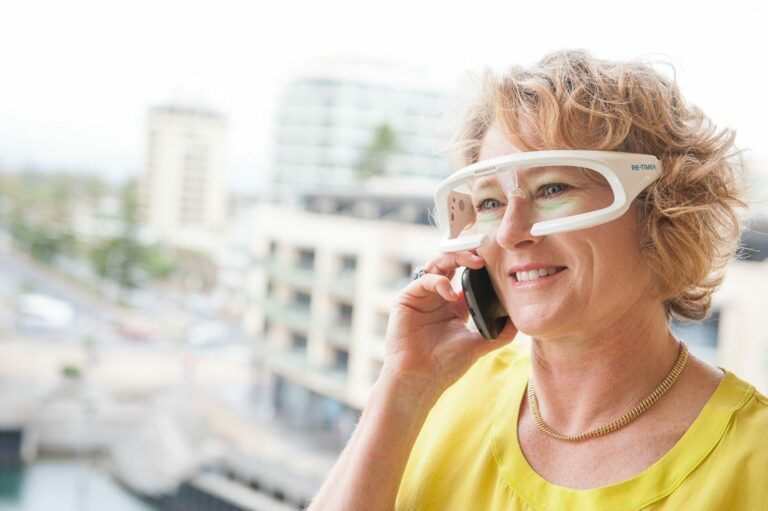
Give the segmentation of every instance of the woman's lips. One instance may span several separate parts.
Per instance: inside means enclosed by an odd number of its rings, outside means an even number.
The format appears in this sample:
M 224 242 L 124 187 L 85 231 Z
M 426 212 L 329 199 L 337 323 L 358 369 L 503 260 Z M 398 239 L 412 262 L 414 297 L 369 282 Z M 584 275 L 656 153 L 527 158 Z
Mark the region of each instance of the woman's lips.
M 518 281 L 516 276 L 514 273 L 510 275 L 510 278 L 513 288 L 527 288 L 541 286 L 552 282 L 567 270 L 567 267 L 561 267 L 554 273 L 544 276 L 539 276 L 533 280 L 523 281 Z

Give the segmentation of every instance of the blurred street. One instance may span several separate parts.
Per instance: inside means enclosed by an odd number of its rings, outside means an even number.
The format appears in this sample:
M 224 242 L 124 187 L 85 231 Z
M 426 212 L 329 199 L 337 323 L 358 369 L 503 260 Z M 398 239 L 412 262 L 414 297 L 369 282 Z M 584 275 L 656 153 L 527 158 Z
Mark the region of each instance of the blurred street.
M 239 337 L 211 345 L 190 343 L 180 332 L 178 339 L 165 337 L 155 299 L 152 309 L 126 308 L 100 298 L 76 282 L 3 246 L 0 263 L 0 421 L 6 427 L 26 427 L 27 445 L 23 446 L 28 456 L 102 454 L 151 425 L 167 415 L 173 422 L 192 413 L 206 433 L 196 438 L 203 444 L 188 443 L 190 452 L 198 447 L 207 455 L 196 460 L 203 466 L 213 461 L 235 479 L 270 481 L 276 488 L 293 487 L 303 494 L 311 495 L 332 465 L 338 452 L 321 433 L 292 432 L 274 420 L 267 382 L 259 380 L 252 348 Z M 17 299 L 30 291 L 71 305 L 75 316 L 66 328 L 41 328 L 20 322 Z M 190 325 L 207 320 L 170 302 L 163 308 L 176 316 L 176 323 Z M 148 446 L 145 464 L 158 463 L 166 446 Z M 183 432 L 156 441 L 174 442 Z M 186 415 L 173 416 L 178 405 Z

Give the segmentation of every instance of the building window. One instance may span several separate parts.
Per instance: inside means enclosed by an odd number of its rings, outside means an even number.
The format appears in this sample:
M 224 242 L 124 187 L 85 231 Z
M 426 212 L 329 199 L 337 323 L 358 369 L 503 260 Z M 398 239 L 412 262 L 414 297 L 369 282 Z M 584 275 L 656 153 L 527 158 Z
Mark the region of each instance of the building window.
M 293 301 L 296 306 L 307 310 L 310 308 L 311 298 L 309 294 L 301 291 L 294 292 L 294 299 Z
M 306 352 L 307 346 L 307 337 L 301 334 L 297 333 L 292 333 L 292 348 L 294 351 L 303 353 Z
M 348 364 L 349 354 L 347 351 L 339 349 L 334 349 L 333 369 L 338 371 L 347 372 L 348 370 Z
M 337 315 L 339 322 L 347 326 L 351 325 L 353 313 L 353 308 L 350 304 L 340 303 L 337 308 Z
M 356 257 L 352 255 L 344 255 L 341 260 L 341 272 L 352 272 L 356 271 Z
M 305 269 L 314 269 L 315 258 L 315 254 L 314 250 L 310 249 L 300 249 L 298 253 L 298 267 Z

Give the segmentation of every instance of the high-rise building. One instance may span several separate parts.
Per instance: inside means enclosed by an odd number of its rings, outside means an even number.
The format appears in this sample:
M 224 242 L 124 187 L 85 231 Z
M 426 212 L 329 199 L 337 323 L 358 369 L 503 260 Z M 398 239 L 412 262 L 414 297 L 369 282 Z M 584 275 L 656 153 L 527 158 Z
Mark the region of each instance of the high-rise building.
M 439 177 L 448 174 L 447 160 L 438 153 L 446 137 L 441 133 L 442 120 L 450 99 L 444 85 L 420 69 L 366 61 L 320 61 L 295 76 L 285 88 L 280 99 L 275 120 L 275 139 L 272 181 L 275 185 L 310 187 L 321 185 L 346 185 L 374 175 Z
M 304 196 L 304 209 L 277 204 L 260 203 L 250 211 L 251 241 L 251 265 L 244 280 L 248 297 L 244 320 L 246 329 L 254 340 L 259 363 L 264 370 L 255 378 L 270 387 L 276 416 L 298 427 L 313 427 L 341 433 L 339 447 L 345 441 L 368 394 L 371 382 L 377 378 L 383 360 L 384 338 L 389 310 L 398 291 L 407 283 L 414 268 L 437 243 L 437 231 L 428 224 L 429 195 L 405 197 L 372 194 L 364 192 Z M 373 204 L 377 212 L 372 216 L 368 214 Z
M 223 115 L 205 108 L 173 105 L 155 107 L 150 110 L 147 124 L 148 138 L 146 169 L 140 180 L 139 195 L 142 219 L 154 236 L 173 245 L 208 252 L 215 248 L 219 234 L 225 224 L 227 205 L 227 183 L 225 153 L 227 134 L 227 121 Z

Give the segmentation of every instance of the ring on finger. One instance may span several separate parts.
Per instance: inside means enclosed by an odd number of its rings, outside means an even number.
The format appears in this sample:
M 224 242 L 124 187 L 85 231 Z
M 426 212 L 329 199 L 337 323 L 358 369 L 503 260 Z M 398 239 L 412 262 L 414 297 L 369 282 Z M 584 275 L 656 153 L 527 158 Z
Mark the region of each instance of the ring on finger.
M 413 281 L 417 280 L 427 273 L 424 267 L 417 267 L 411 276 L 411 280 Z

